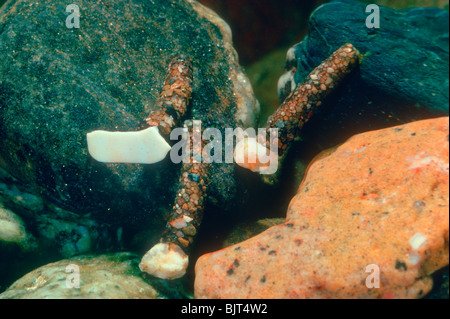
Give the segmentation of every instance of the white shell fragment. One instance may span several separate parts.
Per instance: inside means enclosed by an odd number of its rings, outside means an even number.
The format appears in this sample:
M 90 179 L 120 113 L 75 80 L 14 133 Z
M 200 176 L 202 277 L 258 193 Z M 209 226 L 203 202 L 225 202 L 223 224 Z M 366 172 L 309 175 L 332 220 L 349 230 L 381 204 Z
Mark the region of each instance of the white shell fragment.
M 158 162 L 165 158 L 171 147 L 160 134 L 157 127 L 151 127 L 140 131 L 128 132 L 111 132 L 100 130 L 94 131 L 87 134 L 87 138 L 88 150 L 91 156 L 98 161 L 109 163 L 132 163 L 149 164 Z
M 422 234 L 418 232 L 417 231 L 409 240 L 409 242 L 413 250 L 417 250 L 425 244 L 427 240 L 427 237 Z
M 245 138 L 238 142 L 235 148 L 234 153 L 234 159 L 236 163 L 242 167 L 249 169 L 254 172 L 258 172 L 261 174 L 273 174 L 277 171 L 278 165 L 278 154 L 269 149 L 257 142 L 256 138 L 250 138 Z
M 186 272 L 188 265 L 188 257 L 178 245 L 170 243 L 158 243 L 149 250 L 143 257 L 139 266 L 141 271 L 162 279 L 174 279 L 182 277 Z

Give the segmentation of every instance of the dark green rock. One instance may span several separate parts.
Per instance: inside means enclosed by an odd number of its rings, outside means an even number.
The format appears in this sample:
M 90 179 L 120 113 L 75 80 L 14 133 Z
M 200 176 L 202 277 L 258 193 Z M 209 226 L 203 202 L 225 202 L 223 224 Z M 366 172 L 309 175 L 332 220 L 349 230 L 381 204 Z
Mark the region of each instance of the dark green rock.
M 62 1 L 36 1 L 18 0 L 7 2 L 0 10 L 0 48 L 2 55 L 0 62 L 0 165 L 27 185 L 29 189 L 76 213 L 89 214 L 99 220 L 126 225 L 139 225 L 143 222 L 160 227 L 164 224 L 163 216 L 172 206 L 180 167 L 171 163 L 170 158 L 153 165 L 98 163 L 89 156 L 86 143 L 86 133 L 97 129 L 130 131 L 137 129 L 151 109 L 162 87 L 168 63 L 174 53 L 181 52 L 192 58 L 194 66 L 194 79 L 190 118 L 202 120 L 203 127 L 233 127 L 251 124 L 256 103 L 250 87 L 238 84 L 237 77 L 243 76 L 230 41 L 231 37 L 220 20 L 193 1 L 143 0 L 88 2 L 80 4 L 80 28 L 66 28 L 66 7 L 69 3 Z M 236 188 L 233 163 L 214 166 L 210 196 L 212 204 L 226 211 L 235 204 L 240 193 Z M 240 112 L 246 111 L 250 114 L 245 119 Z
M 287 62 L 287 68 L 291 70 L 296 69 L 294 77 L 295 83 L 301 83 L 309 72 L 343 44 L 351 43 L 360 51 L 363 56 L 359 70 L 331 96 L 329 100 L 305 127 L 303 134 L 304 140 L 311 140 L 321 148 L 330 147 L 342 142 L 353 134 L 422 119 L 446 115 L 449 113 L 449 16 L 447 11 L 435 8 L 417 8 L 397 10 L 380 6 L 380 28 L 366 28 L 366 18 L 371 14 L 365 12 L 367 4 L 349 0 L 342 0 L 325 4 L 314 11 L 310 17 L 308 35 L 303 41 L 295 46 Z M 282 89 L 279 93 L 283 97 L 287 92 Z

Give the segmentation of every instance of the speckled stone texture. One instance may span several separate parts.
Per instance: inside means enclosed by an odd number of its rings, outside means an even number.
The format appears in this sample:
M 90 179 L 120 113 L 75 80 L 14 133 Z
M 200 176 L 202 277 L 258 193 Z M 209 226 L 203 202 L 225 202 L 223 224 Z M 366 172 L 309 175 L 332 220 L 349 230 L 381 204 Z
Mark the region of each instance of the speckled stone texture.
M 297 194 L 291 201 L 284 224 L 272 227 L 257 236 L 219 251 L 201 256 L 196 265 L 195 294 L 196 298 L 421 298 L 432 288 L 431 274 L 449 263 L 449 117 L 429 119 L 386 129 L 364 133 L 354 136 L 328 156 L 321 157 L 311 164 Z M 374 284 L 373 278 L 374 270 L 368 265 L 376 265 L 380 271 L 379 288 L 367 288 L 366 282 Z
M 299 131 L 323 102 L 328 95 L 357 67 L 359 53 L 352 44 L 347 43 L 337 50 L 311 72 L 302 84 L 297 87 L 286 99 L 276 112 L 269 117 L 266 124 L 266 128 L 278 128 L 278 153 L 280 157 L 297 135 Z M 265 147 L 269 146 L 269 142 L 267 142 Z
M 302 131 L 303 140 L 309 142 L 308 147 L 318 146 L 322 149 L 341 143 L 354 134 L 438 116 L 449 116 L 449 12 L 436 8 L 416 8 L 397 10 L 380 6 L 380 28 L 366 28 L 366 20 L 370 13 L 365 12 L 367 4 L 351 0 L 339 0 L 327 3 L 317 8 L 311 15 L 308 26 L 308 35 L 301 42 L 290 49 L 287 54 L 286 67 L 288 71 L 282 78 L 280 94 L 284 98 L 286 85 L 292 78 L 296 85 L 303 83 L 306 76 L 335 50 L 345 43 L 352 43 L 363 56 L 359 70 L 326 101 Z
M 136 266 L 139 260 L 136 255 L 129 253 L 118 253 L 109 255 L 91 256 L 80 256 L 67 259 L 45 265 L 34 270 L 19 279 L 10 287 L 0 295 L 0 299 L 148 299 L 165 298 L 160 292 L 142 279 Z M 78 287 L 74 286 L 79 279 Z M 79 277 L 75 276 L 77 271 Z
M 258 107 L 249 82 L 239 66 L 228 25 L 211 11 L 192 0 L 135 0 L 80 3 L 80 28 L 66 28 L 66 6 L 70 4 L 64 1 L 44 1 L 16 0 L 7 2 L 0 10 L 0 116 L 0 166 L 20 180 L 34 193 L 41 194 L 55 203 L 77 214 L 88 214 L 97 220 L 124 225 L 163 229 L 165 214 L 172 204 L 180 171 L 179 166 L 172 163 L 169 156 L 164 161 L 151 165 L 98 163 L 88 155 L 85 134 L 93 130 L 134 131 L 141 125 L 154 106 L 162 89 L 168 66 L 174 53 L 182 53 L 192 60 L 193 72 L 191 107 L 186 117 L 201 120 L 203 127 L 221 128 L 253 125 Z M 218 208 L 230 212 L 240 196 L 234 177 L 234 166 L 230 164 L 214 165 L 211 170 L 214 175 L 210 195 L 211 201 Z

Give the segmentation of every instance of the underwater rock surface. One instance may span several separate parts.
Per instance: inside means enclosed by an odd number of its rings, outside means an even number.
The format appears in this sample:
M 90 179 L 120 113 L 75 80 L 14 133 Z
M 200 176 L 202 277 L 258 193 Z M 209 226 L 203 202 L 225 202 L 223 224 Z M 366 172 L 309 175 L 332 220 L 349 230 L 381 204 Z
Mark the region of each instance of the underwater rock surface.
M 449 117 L 424 120 L 390 128 L 355 135 L 329 155 L 321 158 L 312 163 L 296 195 L 290 203 L 285 223 L 272 227 L 253 238 L 199 258 L 196 265 L 195 298 L 419 298 L 425 296 L 432 287 L 431 273 L 449 264 L 448 242 L 449 234 Z M 379 289 L 369 285 L 376 283 L 372 277 L 375 267 L 379 270 Z
M 130 253 L 117 253 L 108 255 L 90 256 L 80 256 L 48 264 L 32 271 L 16 281 L 13 285 L 0 295 L 0 299 L 147 299 L 166 298 L 160 292 L 142 279 L 137 266 L 140 257 Z
M 90 214 L 94 219 L 123 225 L 139 225 L 143 223 L 162 228 L 164 221 L 162 217 L 172 205 L 180 167 L 167 159 L 154 165 L 98 163 L 88 155 L 85 133 L 95 130 L 133 131 L 143 124 L 143 120 L 150 111 L 162 87 L 169 61 L 174 53 L 180 52 L 192 58 L 194 67 L 193 91 L 189 118 L 201 120 L 203 127 L 245 127 L 253 124 L 259 107 L 248 81 L 238 64 L 236 51 L 232 47 L 230 29 L 217 15 L 194 1 L 140 0 L 92 2 L 80 6 L 80 28 L 66 27 L 66 2 L 17 0 L 6 3 L 0 10 L 0 49 L 2 53 L 0 64 L 0 166 L 21 181 L 34 193 L 44 196 L 63 208 L 78 214 Z M 238 192 L 234 177 L 234 167 L 231 163 L 212 167 L 211 202 L 225 211 L 237 203 Z
M 0 201 L 0 244 L 7 245 L 14 245 L 21 249 L 26 250 L 30 249 L 34 240 L 31 235 L 26 232 L 24 224 L 21 218 L 16 214 L 9 210 L 4 208 Z
M 281 224 L 285 222 L 285 218 L 265 218 L 256 221 L 248 222 L 244 222 L 239 224 L 232 228 L 230 232 L 226 237 L 223 243 L 223 248 L 230 246 L 248 239 L 255 236 L 269 228 L 276 225 Z
M 57 256 L 68 257 L 79 254 L 87 253 L 91 251 L 117 248 L 122 245 L 121 240 L 117 240 L 117 235 L 120 230 L 120 226 L 112 227 L 111 225 L 93 220 L 89 215 L 80 215 L 63 209 L 37 196 L 26 192 L 20 183 L 0 168 L 0 212 L 3 206 L 11 209 L 3 208 L 3 214 L 0 214 L 0 224 L 5 226 L 0 233 L 0 243 L 16 243 L 23 251 L 39 253 L 46 251 Z M 7 260 L 0 260 L 1 265 Z
M 94 220 L 89 214 L 80 215 L 63 209 L 40 197 L 27 192 L 24 186 L 0 167 L 0 293 L 15 279 L 23 273 L 49 262 L 81 254 L 99 252 L 123 250 L 123 228 L 119 225 L 112 225 Z
M 303 139 L 312 141 L 323 149 L 334 146 L 357 133 L 396 125 L 422 119 L 449 115 L 449 12 L 436 8 L 417 8 L 398 10 L 380 6 L 380 28 L 368 28 L 365 21 L 370 14 L 365 12 L 367 4 L 349 0 L 340 0 L 325 4 L 316 9 L 310 17 L 307 37 L 288 51 L 286 65 L 287 72 L 279 80 L 279 95 L 282 100 L 299 84 L 303 82 L 306 75 L 332 52 L 345 43 L 352 43 L 363 55 L 359 71 L 337 90 L 329 100 L 311 119 L 302 132 Z

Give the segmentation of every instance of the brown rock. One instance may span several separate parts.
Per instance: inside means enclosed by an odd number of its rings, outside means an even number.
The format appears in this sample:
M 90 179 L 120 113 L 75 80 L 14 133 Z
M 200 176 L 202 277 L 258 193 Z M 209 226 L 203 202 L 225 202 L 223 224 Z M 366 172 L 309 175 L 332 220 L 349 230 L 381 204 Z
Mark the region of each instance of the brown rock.
M 340 146 L 330 156 L 318 158 L 310 167 L 296 195 L 291 201 L 285 223 L 270 228 L 261 234 L 243 242 L 219 251 L 201 256 L 196 265 L 195 294 L 197 298 L 416 298 L 424 296 L 432 287 L 432 280 L 429 275 L 449 263 L 448 239 L 449 231 L 449 117 L 419 121 L 400 126 L 356 135 Z M 379 268 L 379 289 L 374 279 Z

